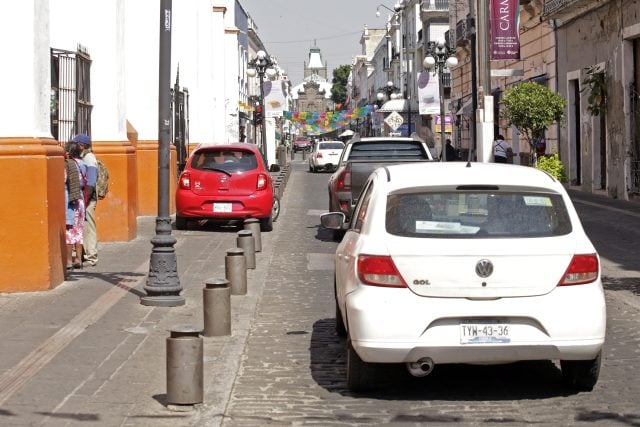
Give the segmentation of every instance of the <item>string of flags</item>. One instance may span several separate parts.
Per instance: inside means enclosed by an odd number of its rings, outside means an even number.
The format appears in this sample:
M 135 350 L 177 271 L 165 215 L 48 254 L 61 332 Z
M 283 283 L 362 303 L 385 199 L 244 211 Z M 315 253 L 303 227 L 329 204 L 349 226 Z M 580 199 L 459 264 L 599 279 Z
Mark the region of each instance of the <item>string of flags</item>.
M 348 110 L 321 112 L 294 112 L 284 111 L 282 116 L 286 119 L 291 121 L 294 126 L 306 133 L 311 134 L 319 134 L 331 132 L 345 127 L 353 120 L 368 116 L 374 109 L 374 105 L 365 105 L 367 106 L 353 108 Z

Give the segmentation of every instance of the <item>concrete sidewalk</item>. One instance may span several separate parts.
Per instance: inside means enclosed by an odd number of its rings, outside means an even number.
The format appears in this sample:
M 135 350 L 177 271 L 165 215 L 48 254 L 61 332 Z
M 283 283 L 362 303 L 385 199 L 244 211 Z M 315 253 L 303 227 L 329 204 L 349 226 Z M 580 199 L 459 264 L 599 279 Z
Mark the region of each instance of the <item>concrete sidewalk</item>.
M 232 296 L 232 336 L 204 338 L 204 371 L 205 407 L 189 412 L 174 412 L 166 407 L 166 340 L 171 329 L 183 324 L 203 328 L 202 289 L 207 278 L 225 278 L 224 258 L 228 249 L 235 248 L 238 228 L 204 228 L 172 233 L 178 239 L 175 246 L 180 280 L 186 302 L 185 306 L 169 308 L 144 306 L 139 303 L 147 277 L 151 247 L 150 240 L 155 234 L 155 217 L 140 217 L 138 221 L 138 238 L 131 242 L 101 244 L 99 266 L 72 271 L 66 282 L 51 291 L 39 293 L 0 294 L 0 337 L 2 344 L 0 354 L 0 425 L 64 425 L 86 422 L 104 425 L 187 425 L 204 408 L 208 414 L 223 413 L 255 310 L 272 256 L 272 242 L 282 224 L 276 222 L 272 233 L 262 233 L 262 252 L 256 254 L 256 269 L 247 271 L 249 292 L 243 296 Z

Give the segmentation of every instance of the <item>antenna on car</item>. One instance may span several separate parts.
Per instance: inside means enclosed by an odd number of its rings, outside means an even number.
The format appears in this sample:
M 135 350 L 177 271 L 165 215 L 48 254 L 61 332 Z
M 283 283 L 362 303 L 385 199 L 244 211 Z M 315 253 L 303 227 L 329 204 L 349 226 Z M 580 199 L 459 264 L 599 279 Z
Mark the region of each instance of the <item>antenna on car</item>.
M 473 152 L 473 148 L 470 148 L 468 152 L 468 161 L 466 167 L 471 167 L 471 160 Z

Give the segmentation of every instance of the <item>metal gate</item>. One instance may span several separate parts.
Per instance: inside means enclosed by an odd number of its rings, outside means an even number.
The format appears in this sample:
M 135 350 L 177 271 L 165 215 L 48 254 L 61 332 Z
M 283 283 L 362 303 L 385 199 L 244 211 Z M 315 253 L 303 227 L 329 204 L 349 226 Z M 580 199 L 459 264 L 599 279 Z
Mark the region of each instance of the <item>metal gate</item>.
M 50 110 L 50 125 L 52 136 L 59 142 L 69 141 L 75 134 L 84 133 L 91 136 L 91 114 L 92 110 L 90 86 L 90 76 L 91 58 L 86 48 L 78 45 L 78 51 L 74 52 L 51 48 L 51 87 Z
M 629 92 L 631 98 L 630 102 L 631 108 L 631 159 L 631 176 L 630 189 L 633 194 L 640 194 L 640 94 L 634 83 L 631 83 Z
M 189 95 L 187 87 L 180 89 L 179 82 L 179 70 L 178 70 L 174 86 L 171 90 L 171 113 L 172 143 L 175 145 L 177 154 L 177 171 L 179 176 L 184 169 L 189 155 L 188 149 L 189 147 Z

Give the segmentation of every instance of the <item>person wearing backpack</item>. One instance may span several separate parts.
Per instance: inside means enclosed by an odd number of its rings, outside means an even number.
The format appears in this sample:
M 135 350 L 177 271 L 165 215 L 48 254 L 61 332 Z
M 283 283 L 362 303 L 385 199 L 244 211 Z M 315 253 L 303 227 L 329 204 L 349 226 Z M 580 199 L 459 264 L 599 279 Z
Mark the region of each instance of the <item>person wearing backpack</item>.
M 90 266 L 95 266 L 98 262 L 97 239 L 97 234 L 95 216 L 95 210 L 98 199 L 96 189 L 96 185 L 98 177 L 98 162 L 92 150 L 92 143 L 90 137 L 86 134 L 80 133 L 71 140 L 78 143 L 83 148 L 82 155 L 82 159 L 87 166 L 87 183 L 88 203 L 85 210 L 85 219 L 84 240 L 83 244 L 84 248 L 84 258 Z

